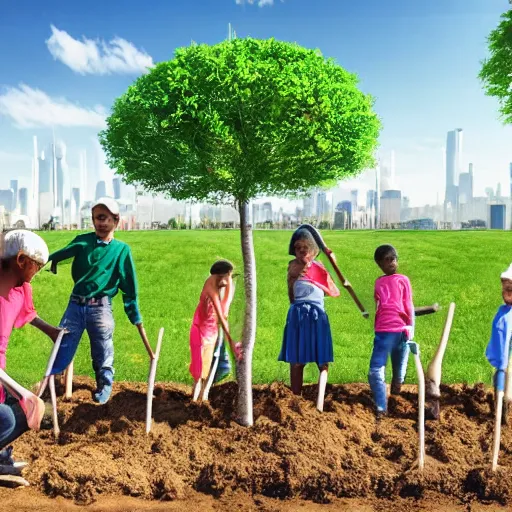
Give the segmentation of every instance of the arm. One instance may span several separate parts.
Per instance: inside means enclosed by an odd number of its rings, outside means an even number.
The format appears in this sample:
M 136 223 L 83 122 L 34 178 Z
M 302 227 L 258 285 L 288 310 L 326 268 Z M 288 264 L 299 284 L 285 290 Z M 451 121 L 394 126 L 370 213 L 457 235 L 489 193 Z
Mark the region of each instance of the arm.
M 38 329 L 45 334 L 55 343 L 58 336 L 62 329 L 49 324 L 37 316 L 37 317 L 32 320 L 30 324 Z
M 230 306 L 234 296 L 235 287 L 232 279 L 230 276 L 227 286 L 225 287 L 221 301 L 222 310 L 225 318 L 227 318 L 229 313 Z
M 220 300 L 219 295 L 217 290 L 212 289 L 213 287 L 209 286 L 207 290 L 208 297 L 212 302 L 213 306 L 218 318 L 222 328 L 230 344 L 231 348 L 233 352 L 237 357 L 239 359 L 238 355 L 239 351 L 229 332 L 229 328 L 227 324 L 226 320 L 222 312 L 222 306 Z
M 138 305 L 138 285 L 136 277 L 135 268 L 130 249 L 127 246 L 120 261 L 119 268 L 120 279 L 119 284 L 119 289 L 121 290 L 125 313 L 132 324 L 135 325 L 142 324 L 142 319 Z
M 57 274 L 57 264 L 60 262 L 76 256 L 76 252 L 79 245 L 77 242 L 77 236 L 68 246 L 49 255 L 48 261 L 52 262 L 50 271 Z
M 403 295 L 403 301 L 404 309 L 407 315 L 408 319 L 408 339 L 411 340 L 414 338 L 415 318 L 415 313 L 412 295 L 412 288 L 409 280 L 406 276 L 405 281 Z

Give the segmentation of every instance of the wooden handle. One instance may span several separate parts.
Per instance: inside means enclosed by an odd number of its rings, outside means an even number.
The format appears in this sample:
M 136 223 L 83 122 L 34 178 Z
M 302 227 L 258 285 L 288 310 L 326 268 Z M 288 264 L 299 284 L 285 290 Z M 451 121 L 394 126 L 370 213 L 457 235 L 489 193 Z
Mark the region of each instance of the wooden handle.
M 151 360 L 150 369 L 148 381 L 147 402 L 146 415 L 146 433 L 149 433 L 151 429 L 152 417 L 152 406 L 154 386 L 156 377 L 157 364 L 159 359 L 161 348 L 164 332 L 164 328 L 160 328 L 155 354 L 155 358 Z
M 332 251 L 326 248 L 325 252 L 338 277 L 340 281 L 344 287 L 349 293 L 361 312 L 364 318 L 370 318 L 368 313 L 358 298 L 350 283 L 345 279 L 338 267 L 331 254 Z
M 427 378 L 428 378 L 435 383 L 437 389 L 439 389 L 441 378 L 442 363 L 447 344 L 451 330 L 455 309 L 455 303 L 451 302 L 449 307 L 442 334 L 436 353 L 427 370 Z

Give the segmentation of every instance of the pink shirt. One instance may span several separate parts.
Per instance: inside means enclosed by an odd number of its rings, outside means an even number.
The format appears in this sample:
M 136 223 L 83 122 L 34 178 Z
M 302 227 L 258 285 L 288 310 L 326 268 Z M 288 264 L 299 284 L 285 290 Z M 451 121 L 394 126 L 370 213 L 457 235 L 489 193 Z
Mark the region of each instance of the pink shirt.
M 410 281 L 406 276 L 399 274 L 394 274 L 389 276 L 385 275 L 378 278 L 375 283 L 375 291 L 374 296 L 376 303 L 375 332 L 400 332 L 404 331 L 404 327 L 414 325 L 414 308 L 412 298 L 412 291 Z
M 35 319 L 38 313 L 35 311 L 32 296 L 32 289 L 30 283 L 24 283 L 22 286 L 11 289 L 7 298 L 0 297 L 0 368 L 5 370 L 6 364 L 6 353 L 10 335 L 13 328 L 20 328 Z M 0 385 L 0 403 L 4 403 L 5 397 L 3 387 Z

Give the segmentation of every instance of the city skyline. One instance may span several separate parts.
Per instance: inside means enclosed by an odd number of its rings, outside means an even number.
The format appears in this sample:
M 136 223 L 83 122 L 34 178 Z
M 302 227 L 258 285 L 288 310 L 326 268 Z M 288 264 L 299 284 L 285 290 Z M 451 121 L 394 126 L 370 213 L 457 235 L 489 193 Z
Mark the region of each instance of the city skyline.
M 363 5 L 334 5 L 326 0 L 319 0 L 314 7 L 306 0 L 291 0 L 261 7 L 224 0 L 214 6 L 205 1 L 173 5 L 156 0 L 152 14 L 133 1 L 127 0 L 125 12 L 110 6 L 72 6 L 57 0 L 50 0 L 44 10 L 33 1 L 35 16 L 26 20 L 13 5 L 0 6 L 0 45 L 15 45 L 20 50 L 16 57 L 3 51 L 0 61 L 0 187 L 6 189 L 15 176 L 21 189 L 30 185 L 33 134 L 37 136 L 41 147 L 47 147 L 54 139 L 65 141 L 68 165 L 72 173 L 81 167 L 80 156 L 85 150 L 91 159 L 87 193 L 93 192 L 104 166 L 97 138 L 113 101 L 134 79 L 155 62 L 171 58 L 174 49 L 194 41 L 212 44 L 226 38 L 227 23 L 231 22 L 239 36 L 274 37 L 320 49 L 327 56 L 334 57 L 343 67 L 358 74 L 362 89 L 376 97 L 375 109 L 384 122 L 378 155 L 384 167 L 391 167 L 391 154 L 394 150 L 397 185 L 410 199 L 411 205 L 434 204 L 445 196 L 446 134 L 460 126 L 464 131 L 464 147 L 459 172 L 466 172 L 470 162 L 474 167 L 474 195 L 483 195 L 486 188 L 501 184 L 507 190 L 512 159 L 512 128 L 501 126 L 495 100 L 485 97 L 477 77 L 480 61 L 487 55 L 485 38 L 499 21 L 499 15 L 510 6 L 505 0 L 433 1 L 426 5 L 412 5 L 404 0 L 385 6 L 375 0 L 370 0 Z M 374 178 L 369 174 L 341 185 L 347 188 L 363 185 L 370 190 Z M 22 38 L 19 31 L 21 24 L 27 29 Z

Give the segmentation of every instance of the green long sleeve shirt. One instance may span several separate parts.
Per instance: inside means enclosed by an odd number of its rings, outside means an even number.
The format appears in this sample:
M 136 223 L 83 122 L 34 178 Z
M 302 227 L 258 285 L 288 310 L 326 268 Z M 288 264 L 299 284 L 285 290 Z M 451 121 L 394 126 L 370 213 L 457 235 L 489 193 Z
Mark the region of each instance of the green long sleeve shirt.
M 97 235 L 93 232 L 77 236 L 67 247 L 51 254 L 48 259 L 56 263 L 73 258 L 72 271 L 72 276 L 74 283 L 73 294 L 89 299 L 103 296 L 114 297 L 120 288 L 123 295 L 124 310 L 132 324 L 137 324 L 142 321 L 138 306 L 137 298 L 138 286 L 133 260 L 129 246 L 121 241 L 114 239 L 107 243 L 97 241 Z

